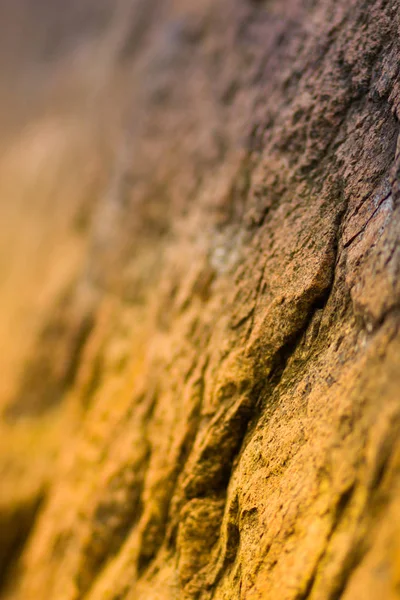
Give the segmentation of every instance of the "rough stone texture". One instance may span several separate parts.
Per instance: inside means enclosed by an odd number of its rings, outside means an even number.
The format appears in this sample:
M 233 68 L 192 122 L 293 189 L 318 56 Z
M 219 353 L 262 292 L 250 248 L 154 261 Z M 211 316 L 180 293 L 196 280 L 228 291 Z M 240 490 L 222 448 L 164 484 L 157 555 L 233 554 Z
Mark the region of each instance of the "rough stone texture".
M 16 218 L 44 236 L 42 244 L 30 250 L 30 264 L 45 264 L 25 288 L 25 312 L 36 320 L 18 346 L 19 367 L 7 362 L 2 407 L 0 470 L 3 481 L 0 514 L 3 597 L 8 600 L 232 600 L 360 600 L 400 598 L 400 160 L 398 140 L 400 112 L 400 12 L 397 0 L 219 0 L 211 2 L 137 0 L 125 6 L 118 34 L 106 36 L 105 48 L 112 47 L 104 87 L 113 89 L 117 116 L 103 111 L 115 135 L 116 152 L 99 153 L 96 135 L 81 131 L 66 144 L 76 159 L 76 140 L 86 139 L 82 158 L 72 170 L 62 150 L 60 165 L 67 165 L 49 193 L 51 211 L 38 209 L 37 225 L 27 216 Z M 34 308 L 26 300 L 41 289 L 45 277 L 50 290 Z M 99 154 L 99 160 L 86 180 L 77 167 Z M 61 190 L 75 172 L 68 205 Z

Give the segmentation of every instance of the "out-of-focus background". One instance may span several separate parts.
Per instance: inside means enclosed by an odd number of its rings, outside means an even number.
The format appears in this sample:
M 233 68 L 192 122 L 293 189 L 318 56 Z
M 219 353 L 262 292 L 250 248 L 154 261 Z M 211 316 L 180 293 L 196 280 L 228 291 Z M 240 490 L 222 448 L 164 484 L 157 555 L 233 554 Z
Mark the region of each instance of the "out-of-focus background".
M 153 177 L 151 163 L 158 163 L 156 153 L 163 154 L 163 147 L 154 151 L 151 140 L 153 121 L 167 122 L 162 111 L 151 111 L 151 123 L 145 123 L 149 102 L 156 106 L 163 105 L 164 86 L 174 86 L 173 65 L 182 66 L 175 55 L 181 39 L 188 39 L 189 49 L 180 51 L 185 61 L 189 57 L 191 38 L 196 39 L 197 13 L 204 13 L 209 1 L 200 6 L 178 0 L 48 0 L 0 0 L 0 368 L 0 407 L 5 407 L 19 394 L 18 388 L 27 371 L 25 358 L 37 354 L 37 338 L 49 314 L 65 292 L 66 283 L 80 278 L 89 256 L 91 261 L 90 270 L 94 272 L 102 254 L 99 248 L 92 255 L 87 247 L 94 239 L 102 241 L 101 231 L 92 236 L 93 227 L 111 227 L 109 215 L 104 215 L 104 199 L 114 193 L 131 164 L 148 179 Z M 196 144 L 210 150 L 210 135 L 215 136 L 214 114 L 207 117 L 211 134 L 202 130 L 195 143 L 190 142 L 192 151 L 197 152 Z M 209 111 L 209 104 L 202 99 L 204 81 L 197 74 L 193 77 L 192 94 L 202 111 Z M 168 142 L 182 120 L 183 111 L 177 101 L 177 109 L 163 135 Z M 145 130 L 150 142 L 136 154 L 131 143 Z M 198 108 L 190 98 L 184 111 L 196 126 Z M 107 260 L 112 254 L 113 248 L 108 247 L 105 253 Z M 179 166 L 180 160 L 177 152 L 174 162 Z M 186 159 L 188 152 L 183 148 L 182 154 Z
M 124 109 L 119 97 L 119 56 L 129 33 L 129 11 L 136 9 L 133 2 L 123 3 L 110 0 L 37 0 L 1 0 L 0 5 L 0 342 L 0 405 L 4 406 L 12 394 L 23 364 L 23 356 L 28 352 L 47 307 L 79 266 L 87 237 L 86 232 L 95 203 L 107 183 L 124 116 Z M 125 77 L 125 102 L 130 95 Z
M 123 57 L 131 33 L 132 11 L 143 10 L 144 3 L 107 0 L 0 0 L 0 413 L 0 530 L 0 584 L 30 529 L 31 517 L 42 497 L 44 482 L 52 471 L 52 457 L 56 451 L 62 429 L 50 420 L 48 424 L 27 419 L 15 420 L 10 411 L 21 388 L 43 396 L 49 380 L 65 381 L 71 369 L 71 361 L 58 351 L 53 354 L 52 374 L 41 358 L 43 353 L 52 353 L 52 342 L 64 334 L 54 327 L 45 349 L 39 341 L 48 319 L 58 318 L 53 312 L 65 296 L 66 290 L 81 275 L 96 206 L 107 191 L 114 167 L 115 157 L 128 116 L 131 99 L 135 93 L 134 77 L 130 78 Z M 32 361 L 36 363 L 34 380 L 29 381 Z

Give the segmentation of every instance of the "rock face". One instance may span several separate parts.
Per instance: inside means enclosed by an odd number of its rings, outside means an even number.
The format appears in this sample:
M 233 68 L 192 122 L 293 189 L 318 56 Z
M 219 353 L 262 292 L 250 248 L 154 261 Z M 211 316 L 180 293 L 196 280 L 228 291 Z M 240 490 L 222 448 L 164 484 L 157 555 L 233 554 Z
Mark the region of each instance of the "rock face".
M 10 281 L 2 300 L 3 355 L 17 343 L 3 370 L 0 463 L 2 490 L 0 505 L 2 597 L 8 600 L 260 600 L 371 600 L 400 598 L 400 161 L 398 140 L 400 112 L 400 12 L 397 0 L 245 0 L 189 1 L 137 0 L 120 6 L 114 23 L 95 48 L 106 64 L 87 112 L 71 120 L 35 121 L 44 159 L 35 164 L 36 172 L 51 171 L 51 181 L 22 201 L 16 215 L 4 201 L 1 210 L 22 234 L 11 259 L 4 260 L 11 240 L 1 248 L 2 269 Z M 38 155 L 25 133 L 0 162 L 12 174 L 15 162 L 25 174 L 28 156 Z M 5 328 L 12 313 L 15 325 Z

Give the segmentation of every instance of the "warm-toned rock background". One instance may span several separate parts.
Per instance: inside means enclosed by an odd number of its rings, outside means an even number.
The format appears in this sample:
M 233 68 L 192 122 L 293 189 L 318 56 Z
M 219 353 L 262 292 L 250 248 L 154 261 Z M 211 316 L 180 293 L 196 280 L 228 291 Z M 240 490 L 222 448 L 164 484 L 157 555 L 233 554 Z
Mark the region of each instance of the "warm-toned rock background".
M 339 600 L 400 599 L 400 330 L 400 6 L 398 0 L 137 0 L 1 1 L 0 288 L 0 478 L 0 597 L 9 600 Z

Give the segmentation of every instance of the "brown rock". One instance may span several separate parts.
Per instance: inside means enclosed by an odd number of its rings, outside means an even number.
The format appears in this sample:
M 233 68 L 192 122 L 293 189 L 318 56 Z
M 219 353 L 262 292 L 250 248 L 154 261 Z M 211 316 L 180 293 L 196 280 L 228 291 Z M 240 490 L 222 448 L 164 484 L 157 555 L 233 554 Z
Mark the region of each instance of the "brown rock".
M 234 600 L 313 600 L 398 598 L 400 587 L 400 285 L 399 118 L 400 11 L 396 0 L 323 0 L 180 2 L 131 0 L 114 9 L 115 19 L 73 39 L 73 49 L 87 48 L 69 71 L 70 47 L 64 47 L 42 78 L 52 82 L 39 104 L 45 113 L 56 102 L 52 119 L 29 115 L 36 134 L 11 134 L 0 163 L 5 189 L 21 195 L 16 213 L 4 202 L 2 228 L 23 233 L 0 248 L 5 284 L 0 323 L 4 352 L 0 462 L 3 489 L 0 508 L 2 593 L 6 600 Z M 14 173 L 30 174 L 34 174 L 19 193 Z M 26 190 L 34 189 L 37 172 L 44 190 L 26 200 Z M 46 158 L 35 163 L 37 138 Z M 65 107 L 69 93 L 76 104 Z

